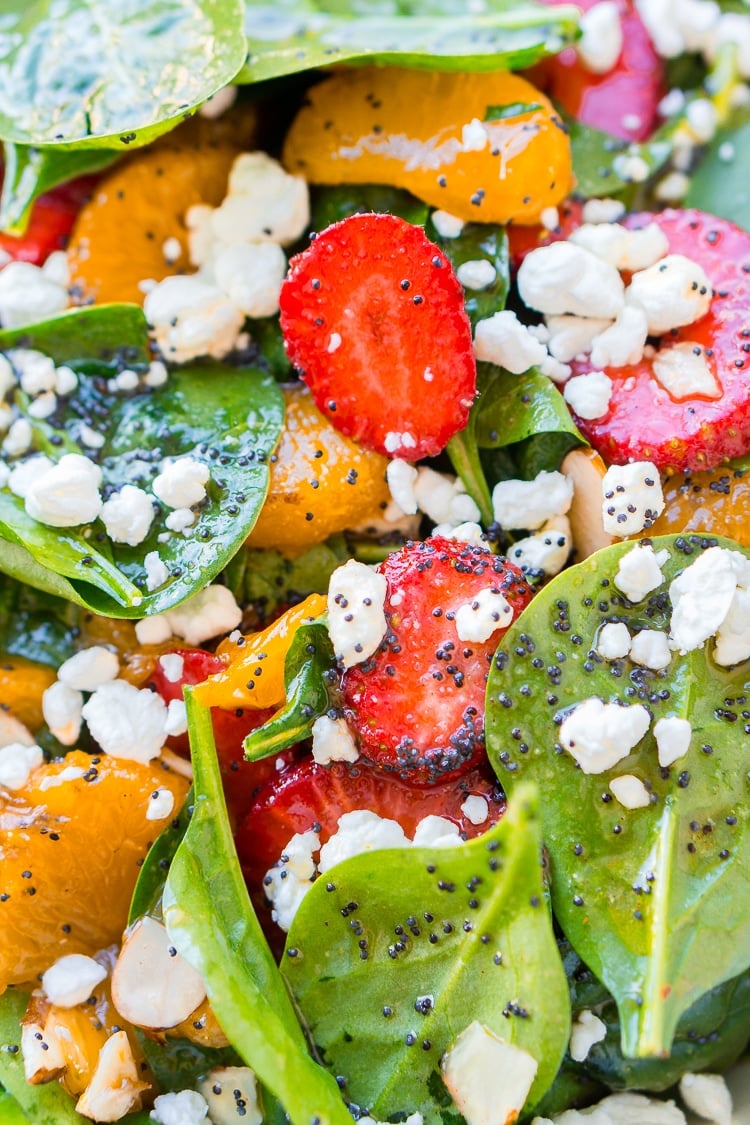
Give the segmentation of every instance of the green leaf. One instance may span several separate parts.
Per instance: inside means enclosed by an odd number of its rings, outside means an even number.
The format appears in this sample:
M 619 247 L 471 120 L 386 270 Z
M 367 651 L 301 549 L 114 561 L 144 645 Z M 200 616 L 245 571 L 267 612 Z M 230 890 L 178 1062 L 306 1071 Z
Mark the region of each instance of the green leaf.
M 695 207 L 714 215 L 728 219 L 750 231 L 750 186 L 747 175 L 745 156 L 750 140 L 750 121 L 746 121 L 734 128 L 720 131 L 708 147 L 701 161 L 691 176 L 689 189 L 685 201 L 686 206 Z M 726 160 L 727 147 L 731 144 L 733 156 Z
M 147 914 L 157 914 L 161 908 L 161 901 L 168 872 L 173 858 L 184 837 L 193 811 L 194 793 L 191 787 L 179 812 L 162 830 L 154 843 L 149 850 L 140 870 L 131 901 L 128 918 L 128 924 Z
M 272 7 L 263 2 L 246 2 L 247 60 L 236 81 L 250 83 L 336 63 L 355 60 L 432 68 L 490 70 L 528 67 L 548 53 L 554 53 L 575 39 L 580 13 L 572 6 L 561 6 L 550 10 L 538 4 L 504 0 L 489 0 L 481 14 L 457 14 L 452 0 L 408 0 L 404 3 L 385 5 L 377 12 L 351 0 L 334 0 L 329 4 L 295 3 Z
M 6 1125 L 29 1125 L 29 1119 L 23 1112 L 18 1102 L 7 1092 L 0 1091 L 0 1120 Z
M 80 629 L 78 608 L 60 599 L 35 589 L 22 582 L 0 575 L 0 652 L 22 656 L 57 669 L 76 650 Z
M 665 165 L 672 152 L 671 135 L 675 127 L 671 121 L 655 132 L 647 142 L 639 143 L 619 139 L 567 116 L 565 120 L 570 135 L 573 169 L 576 180 L 576 194 L 586 198 L 605 196 L 620 196 L 633 191 L 633 179 L 623 175 L 619 158 L 627 157 L 640 158 L 648 170 L 649 178 Z
M 539 785 L 555 916 L 576 951 L 616 998 L 621 1023 L 623 1056 L 639 1058 L 668 1054 L 680 1016 L 703 994 L 750 966 L 750 838 L 748 834 L 746 750 L 740 713 L 747 688 L 747 663 L 731 670 L 714 665 L 708 645 L 684 656 L 674 653 L 667 669 L 656 674 L 625 659 L 607 663 L 594 651 L 598 630 L 606 621 L 624 621 L 632 635 L 644 627 L 665 631 L 670 627 L 669 583 L 711 540 L 670 536 L 654 540 L 655 550 L 667 550 L 663 584 L 643 601 L 633 605 L 612 586 L 621 556 L 639 548 L 631 543 L 616 544 L 563 573 L 542 590 L 504 638 L 490 674 L 487 702 L 487 743 L 489 756 L 510 796 L 526 780 Z M 593 696 L 626 704 L 644 703 L 655 720 L 670 715 L 689 719 L 693 730 L 690 751 L 667 770 L 660 769 L 652 730 L 616 768 L 603 774 L 584 774 L 569 754 L 558 748 L 558 726 L 568 709 Z M 627 811 L 607 789 L 613 776 L 630 773 L 643 780 L 654 796 L 649 807 Z
M 483 120 L 487 122 L 501 120 L 543 110 L 542 104 L 537 103 L 524 103 L 516 102 L 506 104 L 487 107 Z
M 350 554 L 343 536 L 335 536 L 323 543 L 314 546 L 292 560 L 272 549 L 245 549 L 233 557 L 224 574 L 225 582 L 233 591 L 238 602 L 242 604 L 252 603 L 262 620 L 269 619 L 281 605 L 298 603 L 311 593 L 323 593 L 327 592 L 330 576 L 336 568 L 346 562 Z
M 195 809 L 185 837 L 172 862 L 164 892 L 163 913 L 172 942 L 186 959 L 202 974 L 217 1018 L 241 1056 L 284 1107 L 294 1125 L 310 1125 L 311 1117 L 318 1116 L 322 1125 L 352 1125 L 336 1083 L 308 1054 L 305 1038 L 292 1003 L 249 900 L 236 855 L 222 791 L 209 710 L 200 706 L 188 690 L 186 694 L 194 771 Z
M 27 516 L 23 501 L 6 488 L 0 490 L 0 537 L 8 542 L 0 555 L 0 568 L 20 580 L 104 614 L 136 618 L 166 610 L 204 587 L 224 568 L 253 527 L 268 489 L 268 460 L 283 425 L 283 398 L 271 374 L 209 361 L 172 371 L 166 384 L 154 389 L 142 386 L 126 395 L 109 389 L 109 379 L 124 367 L 142 372 L 148 358 L 145 319 L 137 306 L 114 305 L 83 309 L 25 329 L 0 334 L 0 350 L 18 346 L 33 347 L 72 367 L 79 375 L 78 389 L 66 399 L 66 407 L 45 423 L 30 418 L 37 448 L 57 457 L 56 450 L 82 450 L 82 425 L 89 424 L 105 439 L 102 448 L 88 453 L 102 468 L 104 488 L 112 492 L 130 483 L 148 490 L 164 458 L 188 456 L 209 466 L 208 494 L 187 534 L 173 533 L 163 542 L 165 511 L 160 510 L 146 539 L 136 547 L 110 541 L 100 520 L 89 527 L 52 528 Z M 167 581 L 152 593 L 145 589 L 145 556 L 156 550 L 170 572 Z M 19 393 L 16 400 L 22 411 L 27 404 Z
M 534 1056 L 541 1064 L 528 1101 L 532 1106 L 550 1085 L 569 1039 L 569 997 L 542 885 L 539 814 L 532 787 L 519 791 L 502 821 L 484 836 L 455 848 L 392 850 L 361 854 L 341 864 L 315 883 L 302 902 L 291 928 L 283 961 L 284 972 L 317 1047 L 332 1072 L 344 1078 L 348 1097 L 382 1121 L 419 1110 L 428 1125 L 438 1125 L 452 1101 L 440 1077 L 439 1059 L 465 1027 L 476 1019 Z M 424 996 L 432 996 L 432 1006 L 423 1013 L 414 1006 Z
M 108 0 L 106 5 L 89 0 L 9 0 L 3 7 L 0 47 L 0 137 L 22 145 L 49 145 L 94 149 L 106 147 L 124 151 L 127 146 L 142 145 L 171 128 L 232 79 L 245 59 L 242 0 L 142 0 Z
M 77 151 L 44 147 L 40 148 L 6 142 L 4 146 L 4 159 L 5 167 L 0 200 L 0 229 L 19 237 L 25 233 L 33 203 L 42 194 L 77 177 L 105 169 L 118 159 L 118 153 L 108 149 L 89 149 Z
M 404 190 L 385 185 L 364 185 L 311 186 L 311 210 L 310 229 L 319 232 L 336 222 L 355 214 L 371 211 L 396 215 L 415 225 L 424 226 L 429 212 L 428 206 Z
M 285 661 L 285 705 L 262 726 L 248 734 L 243 744 L 245 760 L 258 760 L 280 752 L 311 736 L 313 723 L 329 709 L 332 703 L 331 678 L 335 678 L 335 658 L 326 623 L 322 621 L 300 626 L 295 633 Z
M 75 1102 L 56 1081 L 40 1085 L 32 1086 L 26 1082 L 20 1045 L 21 1033 L 20 1024 L 26 1010 L 28 995 L 11 987 L 0 998 L 0 1083 L 12 1096 L 25 1116 L 36 1125 L 81 1125 L 86 1120 L 75 1112 Z M 5 1125 L 5 1117 L 0 1117 Z M 0 1102 L 0 1111 L 4 1108 Z
M 486 288 L 479 290 L 465 289 L 465 306 L 473 327 L 480 320 L 491 316 L 505 307 L 510 285 L 510 269 L 507 233 L 503 227 L 490 224 L 466 223 L 457 238 L 444 238 L 440 236 L 431 221 L 427 224 L 426 233 L 444 252 L 455 270 L 468 261 L 488 260 L 495 270 L 495 281 Z
M 479 397 L 475 406 L 477 443 L 482 448 L 494 449 L 517 444 L 531 438 L 561 434 L 569 435 L 574 444 L 585 445 L 585 440 L 575 425 L 563 397 L 551 380 L 533 368 L 519 376 L 489 364 L 478 364 Z

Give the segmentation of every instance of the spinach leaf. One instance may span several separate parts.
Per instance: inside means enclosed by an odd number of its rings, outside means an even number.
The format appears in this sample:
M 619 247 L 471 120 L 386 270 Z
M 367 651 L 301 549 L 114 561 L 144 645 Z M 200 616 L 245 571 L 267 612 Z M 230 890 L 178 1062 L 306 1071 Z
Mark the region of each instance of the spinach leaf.
M 685 201 L 686 206 L 695 207 L 717 216 L 728 219 L 750 231 L 750 186 L 747 175 L 745 156 L 750 140 L 750 120 L 746 120 L 733 128 L 720 131 L 708 147 L 699 164 L 691 176 L 689 189 Z
M 0 998 L 0 1083 L 15 1100 L 22 1113 L 36 1125 L 81 1125 L 86 1120 L 75 1112 L 75 1102 L 56 1081 L 32 1087 L 26 1080 L 20 1047 L 21 1031 L 20 1024 L 27 1008 L 28 994 L 11 987 Z
M 336 680 L 336 662 L 326 623 L 321 620 L 297 629 L 285 660 L 285 705 L 261 727 L 249 733 L 244 742 L 244 755 L 247 760 L 258 760 L 277 753 L 311 736 L 314 721 L 326 712 L 332 704 L 332 687 Z
M 473 328 L 479 320 L 489 317 L 504 308 L 510 286 L 510 267 L 507 235 L 503 227 L 490 224 L 466 223 L 457 238 L 444 238 L 440 236 L 431 221 L 426 226 L 426 234 L 441 248 L 456 270 L 467 261 L 488 260 L 495 270 L 495 282 L 480 290 L 465 289 L 465 306 Z
M 140 870 L 131 901 L 128 919 L 129 924 L 147 914 L 158 914 L 161 908 L 161 901 L 168 872 L 173 858 L 183 839 L 191 818 L 194 806 L 194 793 L 191 787 L 179 812 L 162 830 L 149 851 Z
M 656 131 L 648 141 L 640 143 L 619 139 L 567 116 L 565 120 L 570 137 L 573 168 L 576 180 L 576 194 L 587 198 L 603 196 L 619 196 L 633 192 L 633 179 L 624 174 L 627 158 L 639 158 L 645 164 L 649 178 L 662 168 L 670 157 L 673 149 L 671 136 L 675 126 L 670 122 Z
M 195 782 L 195 810 L 183 841 L 172 862 L 163 897 L 164 919 L 173 942 L 183 956 L 203 975 L 215 1014 L 241 1056 L 284 1107 L 294 1125 L 308 1125 L 314 1115 L 327 1125 L 352 1125 L 336 1082 L 308 1054 L 305 1038 L 292 1003 L 250 903 L 238 863 L 225 806 L 213 739 L 210 712 L 186 692 Z
M 6 1125 L 29 1125 L 29 1119 L 23 1112 L 18 1102 L 8 1092 L 0 1091 L 0 1120 Z
M 394 214 L 415 225 L 425 226 L 429 207 L 406 191 L 386 185 L 351 185 L 319 186 L 311 185 L 311 215 L 310 226 L 312 231 L 321 231 L 333 223 L 355 214 L 371 211 Z
M 489 0 L 482 14 L 457 14 L 451 0 L 410 0 L 406 3 L 390 4 L 374 13 L 351 0 L 325 4 L 301 3 L 275 8 L 259 0 L 246 0 L 247 59 L 235 82 L 253 82 L 346 61 L 363 60 L 433 68 L 482 69 L 518 68 L 528 66 L 546 54 L 557 51 L 575 38 L 579 13 L 570 5 L 549 10 L 537 4 L 505 0 Z
M 164 457 L 188 456 L 209 466 L 208 495 L 188 533 L 173 533 L 163 543 L 165 511 L 160 510 L 146 539 L 136 547 L 110 541 L 100 520 L 89 527 L 52 528 L 27 516 L 23 501 L 7 488 L 0 490 L 0 537 L 7 541 L 0 556 L 0 568 L 20 580 L 104 614 L 137 618 L 165 610 L 201 589 L 220 572 L 250 532 L 267 492 L 269 474 L 268 461 L 283 424 L 283 399 L 274 378 L 259 371 L 208 361 L 172 371 L 165 385 L 153 389 L 142 384 L 133 392 L 123 393 L 110 389 L 111 378 L 124 367 L 142 373 L 148 356 L 146 326 L 142 311 L 135 306 L 116 305 L 78 310 L 35 326 L 0 334 L 0 348 L 35 347 L 77 371 L 79 385 L 60 410 L 44 423 L 29 417 L 37 448 L 56 456 L 55 449 L 82 450 L 84 427 L 89 425 L 105 439 L 101 448 L 88 454 L 102 469 L 105 490 L 114 491 L 129 483 L 148 490 Z M 170 575 L 154 592 L 145 589 L 145 556 L 156 550 Z M 28 408 L 23 395 L 17 391 L 17 403 L 22 413 Z
M 311 593 L 326 593 L 330 577 L 336 568 L 346 562 L 350 555 L 344 536 L 335 536 L 323 543 L 315 545 L 296 558 L 289 559 L 276 550 L 247 548 L 237 553 L 229 563 L 224 573 L 224 579 L 240 604 L 252 603 L 262 620 L 269 619 L 282 604 L 296 604 Z
M 33 147 L 6 142 L 4 146 L 4 174 L 0 199 L 0 229 L 19 236 L 25 232 L 34 201 L 43 193 L 59 185 L 82 175 L 102 170 L 118 159 L 118 153 L 108 149 L 69 150 L 46 147 Z
M 3 7 L 0 47 L 0 137 L 22 145 L 50 145 L 91 149 L 112 148 L 124 151 L 127 146 L 144 144 L 168 130 L 234 77 L 245 56 L 242 0 L 144 0 L 111 0 L 105 5 L 89 0 L 10 0 Z
M 56 669 L 76 651 L 79 632 L 79 608 L 29 586 L 24 582 L 17 581 L 0 574 L 0 651 L 12 655 L 23 656 Z
M 288 937 L 283 969 L 315 1043 L 331 1070 L 345 1079 L 348 1097 L 382 1121 L 413 1110 L 423 1113 L 427 1125 L 436 1125 L 453 1103 L 440 1077 L 439 1060 L 456 1036 L 475 1018 L 533 1055 L 541 1064 L 528 1103 L 536 1103 L 553 1080 L 569 1037 L 569 999 L 542 886 L 538 810 L 533 788 L 527 786 L 517 793 L 503 820 L 484 836 L 456 848 L 382 851 L 357 855 L 316 882 L 303 900 Z M 426 995 L 432 1003 L 419 1005 Z
M 654 540 L 654 550 L 667 550 L 663 584 L 643 601 L 632 605 L 612 584 L 621 557 L 639 546 L 620 542 L 566 571 L 543 589 L 504 637 L 489 677 L 487 704 L 487 753 L 512 798 L 516 787 L 531 779 L 539 785 L 555 915 L 575 950 L 616 998 L 624 1057 L 639 1059 L 669 1052 L 680 1016 L 702 995 L 750 966 L 749 844 L 743 723 L 737 719 L 747 692 L 747 664 L 721 669 L 703 647 L 682 657 L 676 651 L 664 672 L 652 672 L 625 659 L 605 662 L 595 650 L 598 629 L 607 621 L 624 621 L 632 635 L 643 628 L 668 631 L 670 623 L 668 584 L 700 550 L 717 542 L 698 537 L 668 536 Z M 671 715 L 689 719 L 694 733 L 688 754 L 667 770 L 659 767 L 654 735 L 650 730 L 613 772 L 635 774 L 651 789 L 651 805 L 628 811 L 607 790 L 613 774 L 584 774 L 558 744 L 558 727 L 568 709 L 595 695 L 606 701 L 646 704 L 654 720 Z
M 515 444 L 534 436 L 562 433 L 568 434 L 576 439 L 576 444 L 586 444 L 576 427 L 564 399 L 551 380 L 534 368 L 518 376 L 496 366 L 482 363 L 478 365 L 479 396 L 475 408 L 477 412 L 476 430 L 478 443 L 481 448 L 497 448 Z

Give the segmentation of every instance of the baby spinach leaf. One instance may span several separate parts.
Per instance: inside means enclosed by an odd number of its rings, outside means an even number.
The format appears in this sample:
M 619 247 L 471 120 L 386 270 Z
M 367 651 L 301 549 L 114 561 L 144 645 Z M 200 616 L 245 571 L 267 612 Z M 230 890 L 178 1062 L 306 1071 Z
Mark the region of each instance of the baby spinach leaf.
M 23 500 L 6 488 L 0 490 L 0 535 L 8 544 L 0 556 L 0 566 L 6 573 L 103 614 L 136 618 L 165 610 L 198 591 L 219 574 L 250 532 L 265 497 L 269 479 L 268 460 L 283 424 L 283 401 L 280 389 L 270 374 L 208 361 L 172 371 L 166 384 L 152 389 L 142 383 L 132 392 L 112 390 L 111 378 L 124 368 L 143 373 L 148 355 L 145 319 L 137 306 L 117 305 L 79 310 L 35 326 L 0 335 L 0 350 L 30 346 L 73 368 L 79 376 L 78 388 L 45 423 L 30 417 L 36 448 L 57 458 L 56 449 L 84 451 L 85 427 L 90 426 L 105 440 L 101 448 L 86 452 L 102 469 L 105 494 L 129 484 L 148 490 L 164 458 L 190 457 L 207 465 L 210 471 L 206 500 L 199 507 L 194 525 L 184 533 L 167 533 L 164 522 L 167 512 L 155 502 L 158 512 L 146 539 L 136 547 L 110 541 L 100 520 L 88 527 L 52 528 L 27 516 Z M 170 576 L 154 591 L 146 589 L 145 557 L 157 551 Z M 22 413 L 28 408 L 24 396 L 17 391 L 17 404 Z
M 666 670 L 655 673 L 625 658 L 606 662 L 595 649 L 599 630 L 605 622 L 620 621 L 634 634 L 644 628 L 666 631 L 670 628 L 669 582 L 703 549 L 717 540 L 669 536 L 654 540 L 654 549 L 667 551 L 663 585 L 634 605 L 612 585 L 621 557 L 639 547 L 628 542 L 612 546 L 563 573 L 540 592 L 503 639 L 490 674 L 487 701 L 487 743 L 489 756 L 510 796 L 528 779 L 539 785 L 546 846 L 550 856 L 552 898 L 556 917 L 574 948 L 614 996 L 618 1007 L 624 1057 L 638 1059 L 668 1053 L 681 1015 L 705 993 L 750 967 L 750 846 L 743 711 L 747 690 L 747 664 L 725 669 L 712 662 L 712 642 L 684 656 L 674 653 Z M 617 766 L 603 774 L 584 774 L 558 743 L 558 726 L 569 709 L 590 697 L 646 706 L 654 720 L 672 715 L 689 720 L 693 732 L 689 752 L 667 769 L 659 766 L 652 728 Z M 608 787 L 613 775 L 636 774 L 652 794 L 648 807 L 629 810 L 614 799 Z M 747 551 L 727 541 L 732 551 Z
M 455 270 L 467 262 L 488 261 L 495 271 L 495 279 L 491 284 L 481 289 L 465 288 L 465 307 L 474 328 L 479 320 L 491 316 L 505 307 L 510 283 L 510 267 L 507 235 L 504 228 L 498 225 L 470 223 L 465 224 L 459 236 L 455 238 L 445 238 L 439 235 L 430 219 L 426 228 L 427 236 L 438 244 L 450 261 Z
M 163 898 L 164 919 L 173 942 L 183 956 L 202 974 L 217 1018 L 241 1056 L 284 1107 L 294 1125 L 308 1125 L 315 1115 L 326 1125 L 352 1125 L 336 1082 L 308 1054 L 305 1038 L 292 1003 L 249 900 L 234 847 L 222 791 L 209 710 L 199 705 L 188 689 L 186 693 L 195 784 L 195 810 L 182 843 L 172 861 Z
M 7 1092 L 0 1090 L 0 1120 L 6 1125 L 28 1125 L 29 1119 L 23 1112 L 18 1102 Z
M 16 581 L 0 573 L 0 651 L 12 655 L 24 656 L 57 669 L 77 649 L 77 639 L 80 632 L 78 607 L 31 587 L 24 582 Z
M 244 741 L 244 755 L 247 760 L 258 760 L 279 752 L 311 736 L 313 723 L 330 708 L 332 701 L 332 677 L 335 683 L 335 658 L 326 623 L 322 620 L 297 628 L 285 661 L 285 705 L 261 727 L 249 734 Z
M 745 166 L 745 154 L 750 143 L 750 121 L 746 121 L 732 129 L 721 130 L 708 147 L 698 166 L 692 174 L 685 202 L 687 206 L 695 207 L 717 216 L 728 219 L 750 231 L 750 187 Z
M 172 127 L 233 78 L 245 58 L 242 0 L 144 0 L 111 0 L 105 5 L 89 0 L 10 0 L 3 7 L 0 47 L 0 137 L 22 145 L 50 145 L 94 149 L 106 147 L 125 151 L 127 146 L 142 145 Z
M 531 787 L 520 788 L 502 821 L 482 837 L 455 848 L 390 850 L 361 854 L 336 867 L 315 883 L 303 901 L 290 930 L 283 970 L 317 1047 L 332 1072 L 344 1078 L 348 1097 L 382 1121 L 415 1110 L 423 1114 L 427 1125 L 437 1125 L 453 1104 L 440 1076 L 440 1058 L 460 1032 L 475 1019 L 536 1057 L 540 1064 L 528 1104 L 537 1102 L 553 1079 L 569 1037 L 569 1000 L 542 884 L 537 800 Z
M 319 4 L 311 1 L 273 7 L 262 0 L 246 0 L 247 61 L 234 81 L 249 83 L 346 61 L 363 60 L 433 68 L 478 69 L 520 68 L 530 65 L 546 54 L 558 51 L 576 37 L 579 13 L 572 5 L 548 9 L 540 5 L 512 0 L 489 0 L 481 14 L 457 13 L 452 0 L 409 0 L 405 3 L 391 3 L 375 12 L 349 0 Z
M 183 839 L 191 818 L 194 806 L 194 793 L 191 787 L 179 812 L 162 830 L 149 851 L 140 870 L 131 901 L 128 919 L 129 924 L 147 914 L 159 913 L 165 883 L 172 860 Z
M 5 142 L 4 147 L 4 174 L 0 199 L 0 229 L 19 236 L 25 232 L 34 201 L 43 193 L 59 185 L 82 175 L 102 170 L 118 159 L 118 153 L 110 149 L 67 150 L 50 147 L 35 147 Z
M 570 137 L 573 168 L 576 180 L 576 193 L 584 198 L 625 195 L 634 191 L 634 178 L 626 174 L 626 160 L 630 158 L 642 160 L 646 170 L 646 178 L 653 176 L 668 161 L 673 149 L 671 137 L 674 126 L 669 122 L 646 142 L 632 142 L 615 137 L 567 116 L 565 120 Z
M 496 448 L 515 444 L 534 436 L 562 433 L 571 435 L 578 444 L 586 444 L 572 419 L 564 399 L 551 380 L 534 368 L 520 375 L 516 375 L 490 364 L 478 364 L 479 395 L 475 408 L 477 414 L 476 427 L 478 445 L 483 448 Z
M 311 230 L 319 232 L 336 222 L 355 214 L 372 211 L 396 215 L 415 225 L 425 226 L 429 207 L 406 191 L 386 185 L 366 185 L 311 186 Z
M 343 536 L 335 536 L 321 544 L 315 545 L 293 560 L 272 549 L 244 549 L 235 555 L 224 572 L 224 579 L 240 604 L 252 603 L 262 621 L 274 615 L 276 609 L 285 603 L 296 604 L 311 593 L 326 593 L 332 572 L 351 557 Z

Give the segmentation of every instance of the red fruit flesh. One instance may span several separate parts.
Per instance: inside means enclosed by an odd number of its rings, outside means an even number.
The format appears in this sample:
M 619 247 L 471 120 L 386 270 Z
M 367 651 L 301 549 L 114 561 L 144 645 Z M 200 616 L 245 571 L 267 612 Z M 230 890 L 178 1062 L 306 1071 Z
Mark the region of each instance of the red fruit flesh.
M 383 454 L 416 460 L 439 453 L 453 435 L 465 426 L 477 388 L 470 322 L 465 311 L 463 291 L 446 256 L 417 227 L 388 214 L 358 214 L 333 225 L 318 235 L 309 248 L 293 259 L 280 295 L 281 323 L 288 355 L 311 390 L 316 403 L 340 432 Z
M 458 774 L 484 759 L 484 711 L 486 682 L 492 658 L 510 618 L 484 642 L 461 641 L 454 620 L 457 610 L 488 588 L 498 589 L 512 606 L 514 620 L 529 601 L 532 594 L 520 570 L 483 548 L 435 536 L 425 542 L 411 543 L 388 557 L 377 569 L 387 577 L 388 591 L 385 603 L 387 633 L 374 657 L 344 672 L 342 684 L 345 717 L 356 734 L 361 754 L 384 768 L 423 783 Z
M 724 459 L 745 455 L 750 449 L 750 255 L 750 234 L 729 222 L 692 209 L 628 216 L 623 224 L 633 229 L 654 221 L 667 235 L 670 253 L 681 254 L 702 265 L 715 291 L 709 312 L 697 322 L 671 332 L 657 342 L 661 349 L 686 341 L 702 349 L 722 393 L 717 399 L 694 396 L 677 401 L 657 381 L 649 357 L 637 364 L 606 370 L 612 382 L 612 396 L 607 414 L 592 421 L 576 419 L 585 436 L 609 464 L 649 459 L 663 472 L 714 468 Z M 574 374 L 592 369 L 590 363 L 573 363 Z
M 17 237 L 0 232 L 0 247 L 12 260 L 28 262 L 35 265 L 41 265 L 53 251 L 66 249 L 69 236 L 79 211 L 90 194 L 96 177 L 88 176 L 60 186 L 42 195 L 34 202 L 28 227 L 23 236 Z

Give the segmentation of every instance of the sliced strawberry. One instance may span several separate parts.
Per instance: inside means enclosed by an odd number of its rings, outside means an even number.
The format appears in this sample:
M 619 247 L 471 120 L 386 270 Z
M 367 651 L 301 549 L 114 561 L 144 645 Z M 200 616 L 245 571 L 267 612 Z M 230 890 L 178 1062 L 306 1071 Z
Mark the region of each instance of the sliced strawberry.
M 89 195 L 96 180 L 94 176 L 87 176 L 60 186 L 40 196 L 34 203 L 27 229 L 21 238 L 0 232 L 0 251 L 4 251 L 13 260 L 28 262 L 40 266 L 53 251 L 66 249 L 69 236 L 78 213 Z
M 700 264 L 713 285 L 714 295 L 709 312 L 695 323 L 671 332 L 657 342 L 661 350 L 685 342 L 701 349 L 722 393 L 719 398 L 691 397 L 678 400 L 672 397 L 655 378 L 652 358 L 645 358 L 638 364 L 606 370 L 613 384 L 609 410 L 594 422 L 577 418 L 580 429 L 609 464 L 650 459 L 662 472 L 712 468 L 724 459 L 741 456 L 750 451 L 750 278 L 750 234 L 731 223 L 696 210 L 686 209 L 628 216 L 624 224 L 633 229 L 655 221 L 668 237 L 670 253 L 681 254 Z M 575 373 L 591 369 L 590 363 L 573 363 Z
M 292 836 L 315 827 L 323 844 L 335 832 L 341 815 L 355 810 L 366 809 L 399 822 L 407 836 L 412 837 L 420 821 L 428 815 L 445 817 L 457 825 L 466 838 L 472 838 L 485 831 L 500 818 L 505 809 L 505 796 L 487 764 L 473 769 L 457 780 L 444 781 L 434 786 L 418 787 L 365 763 L 336 762 L 329 766 L 320 766 L 309 757 L 280 772 L 261 787 L 235 837 L 239 858 L 250 890 L 259 891 L 265 874 L 278 860 Z M 488 819 L 473 825 L 461 807 L 470 795 L 483 796 L 488 804 Z
M 476 391 L 476 372 L 470 324 L 464 306 L 463 291 L 445 254 L 416 227 L 391 214 L 358 214 L 334 224 L 318 235 L 308 249 L 293 259 L 280 296 L 281 324 L 289 357 L 311 389 L 316 403 L 342 433 L 383 454 L 415 460 L 440 453 L 452 436 L 465 426 Z
M 436 536 L 424 542 L 410 543 L 390 556 L 377 568 L 387 579 L 388 591 L 385 603 L 387 633 L 374 657 L 345 671 L 342 683 L 345 716 L 357 735 L 360 753 L 388 770 L 424 783 L 455 775 L 484 759 L 484 712 L 486 681 L 493 654 L 506 628 L 530 600 L 531 592 L 520 570 L 484 548 Z M 492 634 L 482 642 L 460 640 L 455 618 L 460 608 L 475 602 L 477 596 L 490 589 L 501 592 L 513 612 L 499 618 Z
M 557 207 L 559 224 L 554 230 L 549 230 L 540 225 L 532 226 L 525 226 L 510 224 L 507 229 L 511 267 L 516 271 L 527 254 L 536 248 L 567 239 L 572 232 L 583 223 L 583 201 L 571 198 L 566 200 Z

